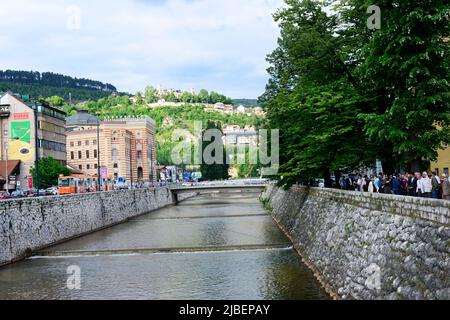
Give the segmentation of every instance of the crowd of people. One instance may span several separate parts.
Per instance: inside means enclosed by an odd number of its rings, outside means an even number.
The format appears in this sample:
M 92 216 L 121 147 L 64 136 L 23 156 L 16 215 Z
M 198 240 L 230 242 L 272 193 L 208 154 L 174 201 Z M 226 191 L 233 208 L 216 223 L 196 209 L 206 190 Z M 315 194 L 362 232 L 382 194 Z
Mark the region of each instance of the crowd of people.
M 404 174 L 386 175 L 381 174 L 369 176 L 357 175 L 352 175 L 342 176 L 339 181 L 340 188 L 346 190 L 353 190 L 362 192 L 379 193 L 429 198 L 450 200 L 450 179 L 446 173 L 440 176 L 434 172 L 431 175 L 426 172 L 421 173 L 417 172 L 415 174 L 409 173 Z

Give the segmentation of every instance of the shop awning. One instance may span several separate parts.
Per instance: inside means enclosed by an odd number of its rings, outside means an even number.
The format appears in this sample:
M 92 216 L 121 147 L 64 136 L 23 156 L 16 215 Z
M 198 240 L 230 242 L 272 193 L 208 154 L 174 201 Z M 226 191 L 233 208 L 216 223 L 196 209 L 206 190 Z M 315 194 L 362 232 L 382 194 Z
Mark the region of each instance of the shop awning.
M 4 180 L 6 176 L 10 176 L 17 171 L 20 164 L 20 160 L 12 160 L 4 161 L 6 160 L 1 160 L 0 163 L 0 178 L 4 178 L 2 179 Z

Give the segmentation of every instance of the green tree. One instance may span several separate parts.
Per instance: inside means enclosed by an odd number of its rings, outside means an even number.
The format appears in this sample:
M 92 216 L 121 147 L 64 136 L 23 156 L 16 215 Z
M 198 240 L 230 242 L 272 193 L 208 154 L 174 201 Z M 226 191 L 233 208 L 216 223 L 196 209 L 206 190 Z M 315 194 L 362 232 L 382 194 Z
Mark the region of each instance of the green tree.
M 157 102 L 159 98 L 158 91 L 152 86 L 147 86 L 145 89 L 145 94 L 144 92 L 146 102 L 149 103 L 153 103 Z
M 141 92 L 139 90 L 136 94 L 136 105 L 142 105 L 144 104 L 144 100 Z
M 391 1 L 384 0 L 377 3 L 381 9 L 382 17 L 382 28 L 370 34 L 369 39 L 360 49 L 362 63 L 358 67 L 357 72 L 362 90 L 366 96 L 370 109 L 360 115 L 365 122 L 364 131 L 369 138 L 387 150 L 386 160 L 393 167 L 400 165 L 416 171 L 426 167 L 422 160 L 434 160 L 437 156 L 437 150 L 450 142 L 450 61 L 449 30 L 450 2 L 443 0 L 405 0 Z M 346 17 L 361 17 L 368 5 L 364 0 L 344 1 L 347 5 Z M 365 22 L 353 18 L 357 27 Z
M 260 101 L 264 103 L 268 111 L 268 125 L 272 128 L 280 130 L 280 179 L 280 184 L 287 187 L 297 182 L 317 178 L 324 178 L 329 186 L 332 171 L 338 175 L 342 171 L 351 169 L 374 159 L 372 147 L 366 140 L 362 132 L 363 122 L 357 118 L 364 107 L 364 102 L 355 86 L 355 80 L 352 75 L 351 68 L 340 54 L 342 46 L 340 39 L 335 36 L 340 27 L 336 18 L 328 15 L 322 10 L 320 2 L 308 0 L 287 0 L 285 8 L 279 10 L 274 16 L 281 28 L 281 36 L 278 42 L 279 46 L 268 56 L 270 80 Z
M 202 152 L 212 143 L 217 144 L 219 149 L 221 148 L 223 152 L 223 157 L 218 162 L 220 163 L 208 164 L 203 160 L 201 166 L 202 178 L 206 180 L 224 180 L 228 179 L 229 175 L 228 174 L 229 166 L 228 162 L 226 158 L 226 151 L 221 138 L 217 141 L 214 140 L 215 138 L 211 141 L 203 141 L 202 146 Z M 204 136 L 206 131 L 215 129 L 221 131 L 221 126 L 220 122 L 214 121 L 208 121 L 206 127 L 203 132 L 202 136 Z M 211 154 L 212 158 L 220 155 L 216 155 L 216 150 L 213 150 Z
M 51 157 L 39 159 L 39 189 L 58 185 L 58 179 L 59 175 L 69 176 L 72 172 L 65 166 L 61 164 L 57 161 Z M 33 181 L 37 181 L 36 178 L 36 171 L 34 167 L 29 170 L 33 177 Z
M 197 96 L 198 96 L 198 102 L 203 103 L 208 103 L 209 101 L 209 94 L 207 90 L 205 89 L 201 89 Z
M 51 105 L 55 107 L 62 107 L 64 104 L 64 99 L 61 97 L 57 96 L 53 96 L 45 100 Z

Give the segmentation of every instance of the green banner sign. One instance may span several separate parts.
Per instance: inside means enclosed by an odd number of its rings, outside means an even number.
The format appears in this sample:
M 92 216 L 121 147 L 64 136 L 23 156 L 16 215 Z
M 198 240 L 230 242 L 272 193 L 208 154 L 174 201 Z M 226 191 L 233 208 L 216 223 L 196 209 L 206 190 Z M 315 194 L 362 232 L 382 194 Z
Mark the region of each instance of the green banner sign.
M 12 141 L 17 140 L 24 142 L 30 143 L 31 139 L 31 125 L 29 121 L 21 121 L 19 122 L 12 122 L 11 125 L 11 139 Z

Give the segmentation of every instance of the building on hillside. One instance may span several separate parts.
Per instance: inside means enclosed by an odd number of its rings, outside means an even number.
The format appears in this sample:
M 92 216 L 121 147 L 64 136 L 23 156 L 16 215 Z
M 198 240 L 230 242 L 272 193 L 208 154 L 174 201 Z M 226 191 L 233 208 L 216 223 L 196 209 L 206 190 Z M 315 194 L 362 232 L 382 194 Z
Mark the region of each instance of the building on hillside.
M 228 125 L 223 129 L 223 133 L 236 132 L 240 131 L 241 129 L 239 125 Z
M 438 157 L 436 161 L 431 162 L 430 166 L 430 170 L 436 172 L 440 175 L 443 173 L 449 175 L 450 171 L 449 172 L 450 166 L 450 146 L 445 149 L 439 150 L 438 155 Z
M 260 116 L 265 116 L 266 114 L 264 110 L 262 109 L 264 108 L 259 107 L 255 107 L 254 109 L 255 115 Z
M 242 114 L 246 113 L 247 110 L 246 109 L 243 105 L 241 105 L 236 108 L 236 113 L 238 114 Z
M 58 161 L 62 164 L 66 164 L 66 148 L 65 121 L 66 113 L 56 108 L 36 102 L 30 102 L 27 98 L 8 93 L 0 98 L 0 173 L 0 189 L 6 189 L 10 190 L 21 189 L 31 189 L 32 183 L 30 169 L 35 166 L 36 156 L 36 146 L 38 149 L 38 153 L 39 158 L 51 157 Z M 37 124 L 37 141 L 36 138 L 36 129 L 35 124 Z
M 156 181 L 156 153 L 155 136 L 156 128 L 155 121 L 149 117 L 139 118 L 133 118 L 111 119 L 100 122 L 99 132 L 97 132 L 97 120 L 85 111 L 80 111 L 75 115 L 67 119 L 67 163 L 88 175 L 97 176 L 99 159 L 102 179 L 108 178 L 113 179 L 115 183 L 124 183 L 128 185 L 154 185 Z M 87 125 L 78 125 L 85 122 Z
M 248 125 L 242 130 L 239 125 L 227 125 L 223 131 L 223 141 L 225 145 L 244 145 L 257 146 L 258 142 L 258 134 L 254 126 Z

